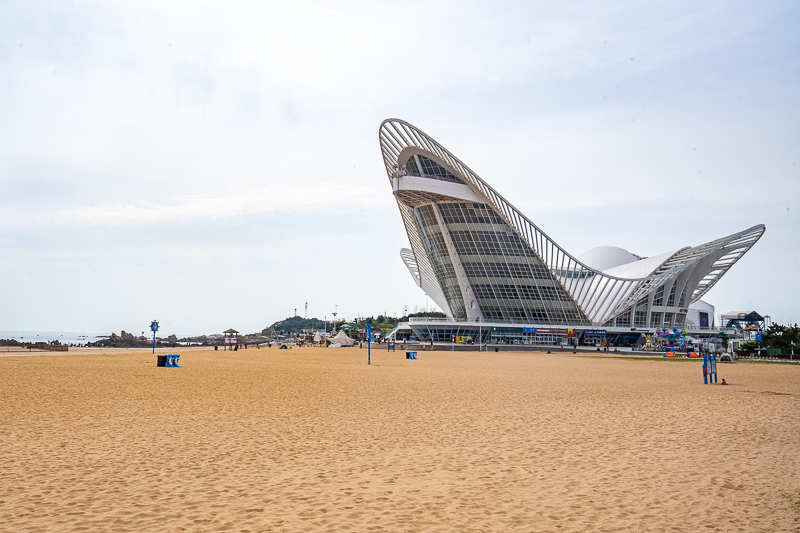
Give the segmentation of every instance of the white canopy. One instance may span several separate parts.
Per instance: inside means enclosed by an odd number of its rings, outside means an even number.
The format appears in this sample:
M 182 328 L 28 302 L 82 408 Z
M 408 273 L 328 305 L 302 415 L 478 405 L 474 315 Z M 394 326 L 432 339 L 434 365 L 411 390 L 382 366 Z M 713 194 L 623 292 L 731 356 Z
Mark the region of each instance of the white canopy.
M 329 338 L 328 341 L 332 343 L 337 343 L 343 346 L 351 346 L 356 342 L 348 336 L 344 331 L 340 331 L 337 335 Z

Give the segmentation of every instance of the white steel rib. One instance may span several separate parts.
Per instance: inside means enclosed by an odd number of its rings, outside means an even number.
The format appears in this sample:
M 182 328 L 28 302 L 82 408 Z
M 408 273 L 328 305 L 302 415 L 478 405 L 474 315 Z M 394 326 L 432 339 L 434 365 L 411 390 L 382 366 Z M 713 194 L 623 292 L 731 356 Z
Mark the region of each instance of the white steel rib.
M 455 156 L 428 135 L 407 122 L 396 119 L 387 119 L 380 125 L 379 138 L 386 171 L 394 191 L 412 249 L 404 249 L 400 254 L 417 283 L 448 315 L 452 316 L 444 293 L 437 280 L 432 262 L 422 240 L 414 213 L 414 207 L 425 202 L 444 200 L 478 202 L 489 205 L 547 267 L 585 315 L 593 324 L 600 325 L 627 311 L 639 301 L 669 283 L 691 288 L 691 302 L 699 300 L 763 235 L 766 226 L 758 225 L 697 247 L 690 247 L 601 271 L 584 264 L 566 251 Z M 464 183 L 439 183 L 426 186 L 424 177 L 413 182 L 399 162 L 410 153 L 427 154 L 444 164 L 449 171 Z

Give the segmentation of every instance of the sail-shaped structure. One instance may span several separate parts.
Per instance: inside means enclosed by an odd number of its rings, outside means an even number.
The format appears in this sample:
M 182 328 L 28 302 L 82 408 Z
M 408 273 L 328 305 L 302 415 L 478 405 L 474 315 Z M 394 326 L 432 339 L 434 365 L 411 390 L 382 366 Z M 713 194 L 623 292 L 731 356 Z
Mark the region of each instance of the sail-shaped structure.
M 411 245 L 399 254 L 416 282 L 452 320 L 503 324 L 560 325 L 576 327 L 684 327 L 690 303 L 698 301 L 762 236 L 766 226 L 759 225 L 698 246 L 687 247 L 644 258 L 617 247 L 599 247 L 576 257 L 570 254 L 448 150 L 419 129 L 402 120 L 388 119 L 379 128 L 380 144 L 386 170 Z

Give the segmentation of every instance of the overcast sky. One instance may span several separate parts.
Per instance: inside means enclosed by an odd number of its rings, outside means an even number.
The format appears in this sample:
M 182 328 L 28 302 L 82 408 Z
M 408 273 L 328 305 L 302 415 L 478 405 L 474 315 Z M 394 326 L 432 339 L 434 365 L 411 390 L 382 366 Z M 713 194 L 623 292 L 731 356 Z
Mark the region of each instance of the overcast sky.
M 39 2 L 5 0 L 0 9 L 0 330 L 97 331 L 145 331 L 153 318 L 161 321 L 163 334 L 194 335 L 233 328 L 250 333 L 293 314 L 330 318 L 337 305 L 340 318 L 425 309 L 426 296 L 414 283 L 397 252 L 408 243 L 380 155 L 377 129 L 384 118 L 404 118 L 438 140 L 574 255 L 600 245 L 615 245 L 646 256 L 708 241 L 763 223 L 767 234 L 704 298 L 720 312 L 753 309 L 781 323 L 800 321 L 800 52 L 800 4 L 790 1 L 711 2 L 311 1 L 283 2 Z

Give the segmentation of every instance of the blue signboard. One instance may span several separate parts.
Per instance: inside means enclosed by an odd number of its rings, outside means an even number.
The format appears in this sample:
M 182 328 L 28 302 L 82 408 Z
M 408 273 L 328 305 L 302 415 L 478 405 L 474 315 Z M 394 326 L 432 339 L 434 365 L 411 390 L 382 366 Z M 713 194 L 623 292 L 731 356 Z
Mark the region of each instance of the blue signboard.
M 762 338 L 761 334 L 760 332 L 756 334 L 756 340 L 757 342 L 761 342 Z
M 523 333 L 536 333 L 536 328 L 532 327 L 523 327 Z

